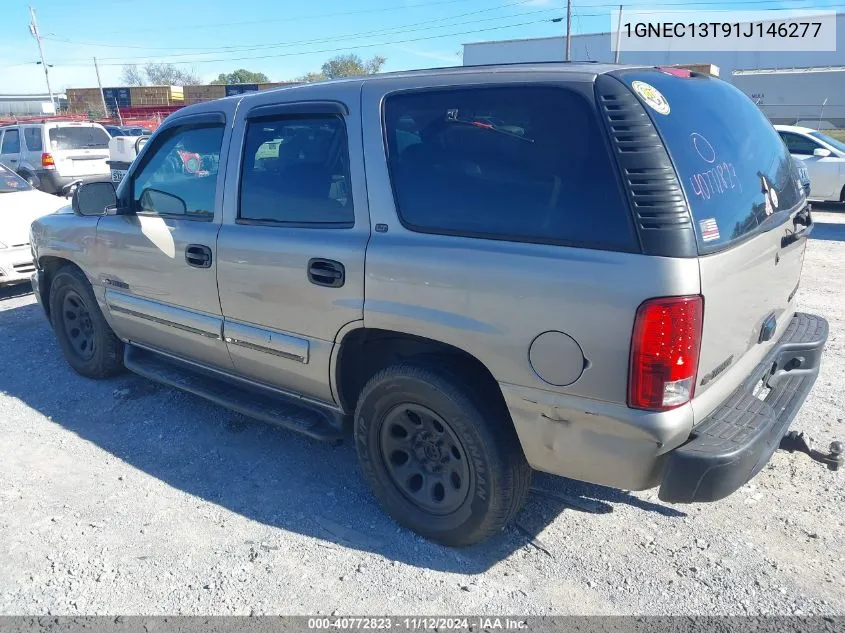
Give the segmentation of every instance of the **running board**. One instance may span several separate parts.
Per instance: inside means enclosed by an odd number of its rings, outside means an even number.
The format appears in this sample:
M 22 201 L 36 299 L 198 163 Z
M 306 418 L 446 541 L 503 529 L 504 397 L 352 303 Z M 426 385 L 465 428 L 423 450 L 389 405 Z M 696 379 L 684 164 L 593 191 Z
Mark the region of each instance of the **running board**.
M 343 438 L 349 419 L 338 410 L 313 403 L 233 377 L 127 343 L 125 347 L 124 362 L 127 369 L 148 379 L 181 389 L 252 418 L 271 423 L 321 441 L 335 442 Z

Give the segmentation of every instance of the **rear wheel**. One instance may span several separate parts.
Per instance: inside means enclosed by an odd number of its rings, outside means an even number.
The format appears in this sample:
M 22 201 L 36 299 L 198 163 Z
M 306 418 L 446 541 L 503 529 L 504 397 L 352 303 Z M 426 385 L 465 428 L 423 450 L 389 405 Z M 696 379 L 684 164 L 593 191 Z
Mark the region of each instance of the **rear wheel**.
M 840 202 L 845 203 L 845 186 L 844 186 L 840 194 Z
M 401 524 L 429 539 L 449 546 L 464 546 L 478 542 L 501 530 L 523 505 L 529 486 L 531 473 L 504 405 L 466 380 L 449 375 L 429 365 L 399 364 L 382 370 L 366 384 L 359 399 L 355 419 L 355 443 L 366 479 L 386 511 Z
M 123 345 L 106 322 L 98 305 L 90 284 L 82 271 L 74 266 L 65 266 L 58 271 L 52 280 L 49 299 L 51 322 L 60 346 L 67 361 L 75 371 L 89 378 L 105 378 L 123 371 Z

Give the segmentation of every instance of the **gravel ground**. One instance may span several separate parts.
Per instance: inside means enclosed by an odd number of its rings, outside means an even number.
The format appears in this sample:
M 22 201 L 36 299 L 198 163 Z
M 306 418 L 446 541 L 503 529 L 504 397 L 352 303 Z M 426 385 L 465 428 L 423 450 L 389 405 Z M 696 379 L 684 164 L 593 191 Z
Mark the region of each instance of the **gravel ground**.
M 102 383 L 75 376 L 62 359 L 51 331 L 30 294 L 5 288 L 0 301 L 0 435 L 0 614 L 445 614 L 450 613 L 555 614 L 845 614 L 845 475 L 829 471 L 802 454 L 777 453 L 759 476 L 727 500 L 711 505 L 667 506 L 657 500 L 656 491 L 630 493 L 544 476 L 536 477 L 536 486 L 570 498 L 569 506 L 534 493 L 514 526 L 487 543 L 457 552 L 427 543 L 385 518 L 362 482 L 351 443 L 330 447 L 239 416 L 194 397 L 128 374 Z M 801 308 L 827 316 L 832 330 L 819 380 L 793 426 L 827 442 L 843 436 L 845 353 L 845 213 L 816 213 L 817 226 L 809 244 L 800 298 Z

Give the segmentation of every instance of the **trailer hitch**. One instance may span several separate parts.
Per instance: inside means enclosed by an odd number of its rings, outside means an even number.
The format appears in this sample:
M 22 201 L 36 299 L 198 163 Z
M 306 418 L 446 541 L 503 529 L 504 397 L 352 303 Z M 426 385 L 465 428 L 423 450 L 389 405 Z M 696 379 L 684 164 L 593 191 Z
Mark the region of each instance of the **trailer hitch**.
M 781 439 L 779 449 L 791 452 L 803 452 L 810 456 L 813 460 L 826 465 L 829 470 L 836 471 L 845 465 L 845 454 L 843 454 L 843 443 L 839 441 L 834 441 L 829 445 L 827 454 L 814 448 L 814 443 L 812 438 L 803 432 L 790 431 Z

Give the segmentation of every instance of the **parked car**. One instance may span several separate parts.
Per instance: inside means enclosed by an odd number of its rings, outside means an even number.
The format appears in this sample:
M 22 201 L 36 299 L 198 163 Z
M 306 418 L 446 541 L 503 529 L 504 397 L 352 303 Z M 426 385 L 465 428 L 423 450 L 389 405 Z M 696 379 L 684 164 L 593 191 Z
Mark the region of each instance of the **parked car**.
M 108 133 L 111 137 L 122 136 L 126 135 L 123 128 L 119 126 L 109 125 L 103 125 L 104 128 Z
M 69 205 L 69 201 L 36 190 L 28 183 L 7 167 L 0 163 L 0 286 L 29 281 L 31 275 L 35 269 L 29 238 L 30 224 L 38 217 L 54 212 L 60 208 Z
M 808 171 L 812 190 L 812 198 L 824 201 L 834 201 L 845 202 L 845 143 L 819 131 L 804 127 L 777 125 L 775 127 L 793 156 L 804 163 Z
M 116 191 L 110 183 L 83 184 L 72 201 L 76 215 L 43 217 L 32 225 L 37 292 L 68 363 L 83 376 L 103 378 L 127 369 L 312 437 L 334 441 L 351 431 L 365 477 L 385 509 L 404 525 L 434 541 L 457 546 L 477 542 L 498 531 L 518 512 L 528 492 L 532 469 L 633 491 L 659 485 L 661 500 L 678 503 L 716 501 L 735 491 L 765 466 L 814 383 L 828 329 L 824 318 L 796 312 L 795 303 L 811 216 L 788 151 L 754 102 L 720 79 L 686 72 L 589 64 L 536 64 L 461 68 L 387 74 L 257 93 L 185 107 L 169 117 L 135 158 Z
M 34 187 L 48 193 L 60 193 L 64 187 L 76 180 L 90 180 L 109 176 L 110 171 L 107 165 L 109 133 L 100 125 L 95 123 L 60 121 L 21 123 L 0 127 L 0 161 L 12 169 Z
M 132 126 L 128 127 L 124 127 L 123 129 L 126 135 L 131 136 L 144 136 L 151 135 L 152 131 L 144 127 L 136 126 Z

